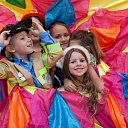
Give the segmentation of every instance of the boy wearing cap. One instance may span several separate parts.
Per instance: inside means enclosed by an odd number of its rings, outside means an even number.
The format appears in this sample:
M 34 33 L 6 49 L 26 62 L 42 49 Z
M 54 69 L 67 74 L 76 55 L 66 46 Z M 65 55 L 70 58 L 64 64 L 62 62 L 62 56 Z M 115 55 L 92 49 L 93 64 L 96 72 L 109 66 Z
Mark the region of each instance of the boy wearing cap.
M 55 63 L 63 56 L 62 48 L 61 50 L 59 43 L 52 38 L 49 34 L 49 33 L 44 30 L 42 26 L 37 23 L 33 23 L 36 29 L 38 29 L 40 36 L 41 39 L 44 43 L 46 49 L 46 53 L 43 54 L 39 52 L 37 53 L 33 53 L 33 44 L 32 40 L 28 37 L 28 28 L 30 28 L 32 24 L 32 19 L 28 19 L 28 20 L 24 21 L 26 20 L 21 21 L 14 26 L 10 33 L 6 32 L 3 32 L 0 36 L 0 50 L 2 50 L 6 46 L 6 50 L 12 54 L 12 58 L 7 59 L 7 58 L 2 59 L 0 62 L 0 77 L 1 79 L 7 77 L 8 82 L 10 83 L 17 84 L 17 83 L 21 86 L 27 86 L 27 85 L 31 86 L 35 86 L 41 88 L 50 88 L 51 86 L 51 82 L 48 73 L 48 69 L 49 69 L 56 64 Z M 6 41 L 5 36 L 5 34 L 8 39 Z M 43 64 L 42 62 L 43 59 Z

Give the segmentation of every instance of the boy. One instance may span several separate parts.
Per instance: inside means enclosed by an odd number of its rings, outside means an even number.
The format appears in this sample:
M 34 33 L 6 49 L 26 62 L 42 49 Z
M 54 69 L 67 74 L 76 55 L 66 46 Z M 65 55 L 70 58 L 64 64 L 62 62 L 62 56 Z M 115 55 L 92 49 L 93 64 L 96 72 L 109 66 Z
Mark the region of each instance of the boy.
M 21 21 L 14 26 L 10 32 L 4 31 L 6 32 L 1 33 L 0 38 L 0 50 L 2 50 L 5 46 L 7 51 L 13 56 L 10 58 L 5 58 L 0 61 L 0 78 L 7 78 L 8 82 L 14 85 L 19 83 L 19 86 L 26 86 L 26 85 L 39 87 L 40 88 L 47 88 L 47 89 L 51 87 L 51 84 L 50 79 L 48 73 L 48 69 L 49 69 L 55 65 L 58 60 L 59 59 L 64 55 L 60 46 L 49 34 L 49 33 L 44 30 L 42 26 L 35 22 L 33 23 L 34 25 L 33 26 L 39 31 L 35 31 L 40 35 L 41 40 L 44 42 L 43 47 L 45 44 L 45 52 L 42 56 L 42 53 L 38 52 L 39 53 L 33 53 L 33 43 L 32 41 L 28 36 L 29 29 L 32 25 L 32 20 L 30 19 L 26 19 L 28 20 Z M 6 35 L 7 41 L 5 38 Z M 31 30 L 32 31 L 35 29 Z M 42 62 L 43 59 L 43 64 Z

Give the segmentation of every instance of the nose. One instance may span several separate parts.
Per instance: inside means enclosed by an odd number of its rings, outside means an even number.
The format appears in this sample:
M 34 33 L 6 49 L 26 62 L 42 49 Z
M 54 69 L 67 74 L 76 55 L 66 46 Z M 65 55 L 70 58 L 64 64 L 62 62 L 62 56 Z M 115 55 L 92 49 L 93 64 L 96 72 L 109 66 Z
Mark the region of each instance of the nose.
M 79 61 L 77 61 L 77 65 L 80 66 L 81 64 L 81 62 Z
M 63 35 L 61 38 L 61 41 L 65 41 L 66 39 Z

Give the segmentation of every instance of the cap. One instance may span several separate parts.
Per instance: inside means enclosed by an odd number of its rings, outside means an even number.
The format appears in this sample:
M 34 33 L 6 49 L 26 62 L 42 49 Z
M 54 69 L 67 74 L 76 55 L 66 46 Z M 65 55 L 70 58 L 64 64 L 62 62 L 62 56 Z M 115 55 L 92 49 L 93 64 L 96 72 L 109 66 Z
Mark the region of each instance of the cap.
M 44 20 L 45 20 L 45 15 L 41 13 L 37 12 L 37 10 L 36 9 L 32 9 L 28 11 L 30 12 L 29 13 L 24 15 L 21 19 L 22 20 L 23 20 L 29 17 L 33 16 L 37 16 Z
M 15 35 L 20 32 L 25 31 L 28 33 L 29 31 L 28 27 L 29 28 L 31 28 L 32 24 L 32 20 L 30 19 L 25 19 L 27 20 L 23 20 L 19 22 L 15 25 L 14 24 L 10 24 L 3 28 L 1 32 L 10 30 L 10 35 L 9 33 L 6 37 L 6 39 L 9 37 L 11 37 Z M 2 56 L 6 56 L 5 51 L 6 47 L 5 49 L 5 46 L 1 52 L 1 54 Z
M 31 28 L 32 24 L 32 20 L 30 19 L 25 19 L 27 20 L 22 20 L 15 25 L 14 26 L 11 30 L 9 35 L 7 36 L 10 37 L 11 37 L 15 35 L 20 32 L 24 31 L 29 32 L 29 29 L 27 28 Z

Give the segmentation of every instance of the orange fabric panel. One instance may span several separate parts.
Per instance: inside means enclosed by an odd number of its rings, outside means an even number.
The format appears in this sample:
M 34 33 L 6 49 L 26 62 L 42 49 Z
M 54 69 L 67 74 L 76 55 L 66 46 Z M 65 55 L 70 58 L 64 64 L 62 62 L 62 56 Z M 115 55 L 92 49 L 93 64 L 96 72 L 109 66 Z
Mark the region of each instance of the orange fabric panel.
M 126 124 L 124 120 L 124 116 L 122 114 L 121 108 L 120 107 L 114 96 L 110 93 L 109 94 L 107 100 L 108 105 L 111 117 L 115 126 L 117 127 L 115 128 L 127 128 Z
M 116 40 L 116 38 L 118 35 L 120 31 L 120 25 L 118 24 L 116 24 L 111 27 L 107 29 L 101 28 L 91 27 L 91 31 L 95 33 L 98 39 L 100 47 L 102 48 L 100 49 L 104 49 L 108 48 L 114 44 Z
M 4 25 L 0 23 L 0 32 L 4 27 Z
M 30 116 L 26 106 L 23 100 L 23 98 L 20 92 L 20 88 L 19 86 L 15 92 L 14 91 L 10 99 L 9 104 L 10 111 L 9 115 L 9 119 L 8 128 L 26 128 L 29 121 Z

